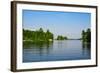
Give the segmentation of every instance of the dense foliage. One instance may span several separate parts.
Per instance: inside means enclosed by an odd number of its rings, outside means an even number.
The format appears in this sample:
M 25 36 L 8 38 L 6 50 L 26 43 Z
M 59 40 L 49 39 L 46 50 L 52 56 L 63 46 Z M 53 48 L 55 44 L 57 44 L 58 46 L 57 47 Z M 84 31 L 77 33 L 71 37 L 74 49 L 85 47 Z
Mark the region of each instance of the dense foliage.
M 48 29 L 45 33 L 41 27 L 40 29 L 35 31 L 27 30 L 23 29 L 23 40 L 26 41 L 31 41 L 35 42 L 46 41 L 44 42 L 49 41 L 53 41 L 53 35 Z
M 58 35 L 57 40 L 67 40 L 68 38 L 64 36 L 60 35 Z
M 82 38 L 83 42 L 91 42 L 91 32 L 89 28 L 85 31 L 83 29 L 82 34 Z

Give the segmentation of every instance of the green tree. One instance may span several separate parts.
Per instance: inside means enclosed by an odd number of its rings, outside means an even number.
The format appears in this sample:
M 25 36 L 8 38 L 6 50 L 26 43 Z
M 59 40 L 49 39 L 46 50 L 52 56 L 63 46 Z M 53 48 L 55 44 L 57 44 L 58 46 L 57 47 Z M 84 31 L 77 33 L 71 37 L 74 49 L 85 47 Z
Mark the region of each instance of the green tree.
M 48 29 L 45 35 L 46 37 L 45 36 L 46 40 L 48 40 L 52 39 L 53 41 L 53 35 Z
M 82 34 L 82 40 L 85 41 L 85 31 L 83 29 Z
M 85 32 L 83 29 L 82 34 L 82 38 L 83 42 L 91 42 L 91 30 L 88 28 Z
M 86 40 L 87 42 L 91 42 L 91 33 L 90 29 L 87 29 L 86 34 Z

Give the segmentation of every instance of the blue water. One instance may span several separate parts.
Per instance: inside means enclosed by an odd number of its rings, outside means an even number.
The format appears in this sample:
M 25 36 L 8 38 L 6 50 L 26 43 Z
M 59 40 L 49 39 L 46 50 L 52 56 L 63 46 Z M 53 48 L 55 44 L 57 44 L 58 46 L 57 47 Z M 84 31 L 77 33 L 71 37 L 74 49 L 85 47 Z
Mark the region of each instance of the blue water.
M 91 51 L 90 46 L 90 44 L 89 43 L 85 43 L 85 44 L 81 42 L 83 41 L 79 40 L 67 40 L 59 41 L 55 40 L 54 42 L 46 44 L 41 43 L 39 44 L 31 44 L 33 43 L 25 45 L 24 43 L 23 47 L 24 45 L 23 50 L 23 62 L 32 62 L 47 61 L 54 61 L 69 60 L 77 60 L 90 59 L 91 57 L 90 53 L 91 55 L 90 49 Z

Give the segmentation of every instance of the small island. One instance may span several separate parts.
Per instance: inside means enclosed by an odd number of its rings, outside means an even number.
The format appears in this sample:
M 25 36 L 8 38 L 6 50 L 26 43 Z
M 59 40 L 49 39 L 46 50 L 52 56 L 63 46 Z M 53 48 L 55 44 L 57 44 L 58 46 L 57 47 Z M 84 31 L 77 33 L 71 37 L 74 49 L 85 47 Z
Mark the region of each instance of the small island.
M 66 36 L 58 35 L 57 38 L 57 40 L 67 40 L 68 38 Z

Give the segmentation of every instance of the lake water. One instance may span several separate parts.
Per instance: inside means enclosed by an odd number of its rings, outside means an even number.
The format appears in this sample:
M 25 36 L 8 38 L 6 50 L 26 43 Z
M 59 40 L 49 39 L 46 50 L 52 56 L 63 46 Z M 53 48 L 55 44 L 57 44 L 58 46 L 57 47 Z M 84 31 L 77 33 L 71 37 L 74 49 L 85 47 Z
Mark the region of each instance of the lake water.
M 90 46 L 90 44 L 86 43 L 82 43 L 82 41 L 80 40 L 65 40 L 61 41 L 55 40 L 53 42 L 49 43 L 44 43 L 46 44 L 42 43 L 35 44 L 33 43 L 29 43 L 29 42 L 23 45 L 23 62 L 32 62 L 47 61 L 54 61 L 69 60 L 78 60 L 89 59 L 91 58 L 91 54 L 90 49 L 91 51 Z

